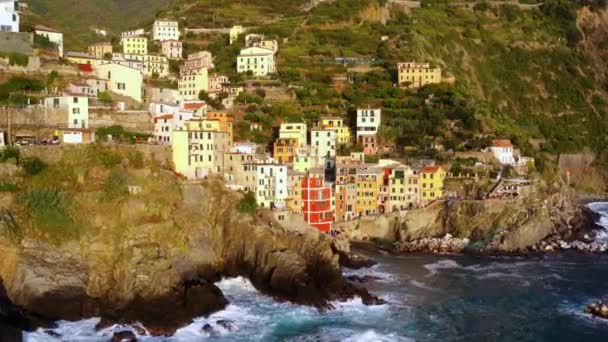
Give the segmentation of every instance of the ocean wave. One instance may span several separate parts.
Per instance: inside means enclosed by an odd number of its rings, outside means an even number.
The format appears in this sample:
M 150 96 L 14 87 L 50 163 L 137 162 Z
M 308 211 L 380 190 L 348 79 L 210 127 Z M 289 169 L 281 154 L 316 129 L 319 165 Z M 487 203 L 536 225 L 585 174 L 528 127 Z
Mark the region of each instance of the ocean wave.
M 394 334 L 383 334 L 379 333 L 374 330 L 368 330 L 362 333 L 356 334 L 350 337 L 342 339 L 342 342 L 403 342 L 408 342 L 415 340 L 408 338 Z
M 366 276 L 371 276 L 379 278 L 377 282 L 389 283 L 395 281 L 395 274 L 383 270 L 381 265 L 378 264 L 368 268 L 354 269 L 343 269 L 343 275 L 348 277 L 349 276 L 357 276 L 361 277 Z
M 598 226 L 599 225 L 605 228 L 597 232 L 596 240 L 601 241 L 608 241 L 608 202 L 594 202 L 589 204 L 586 206 L 593 211 L 599 214 L 601 216 L 597 222 Z

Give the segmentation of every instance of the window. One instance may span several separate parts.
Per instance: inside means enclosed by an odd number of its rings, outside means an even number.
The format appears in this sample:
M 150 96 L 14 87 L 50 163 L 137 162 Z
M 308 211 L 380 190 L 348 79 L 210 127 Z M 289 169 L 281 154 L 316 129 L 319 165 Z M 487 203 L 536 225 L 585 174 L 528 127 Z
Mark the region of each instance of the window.
M 73 108 L 72 111 L 73 114 L 80 114 L 80 109 L 78 108 Z

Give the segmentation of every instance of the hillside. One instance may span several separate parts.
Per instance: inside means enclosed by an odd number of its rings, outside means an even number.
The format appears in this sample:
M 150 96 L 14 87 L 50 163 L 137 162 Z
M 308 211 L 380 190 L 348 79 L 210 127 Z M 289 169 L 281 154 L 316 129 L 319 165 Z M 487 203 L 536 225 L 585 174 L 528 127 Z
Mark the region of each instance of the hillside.
M 152 25 L 150 19 L 154 17 L 157 12 L 167 6 L 171 0 L 106 0 L 102 1 L 92 0 L 26 0 L 29 7 L 23 22 L 30 25 L 39 24 L 51 27 L 64 32 L 67 50 L 82 50 L 90 43 L 104 38 L 98 36 L 89 28 L 94 27 L 106 30 L 113 34 L 119 35 L 120 31 L 146 24 Z
M 606 147 L 607 95 L 605 84 L 605 60 L 597 46 L 605 42 L 605 37 L 583 32 L 577 21 L 578 13 L 585 10 L 588 16 L 605 16 L 601 1 L 571 1 L 549 0 L 542 6 L 506 5 L 485 1 L 473 7 L 456 6 L 453 1 L 424 1 L 418 10 L 384 0 L 324 1 L 308 12 L 296 6 L 277 16 L 278 10 L 268 11 L 256 1 L 224 1 L 222 9 L 215 9 L 215 28 L 222 21 L 229 25 L 236 22 L 254 26 L 250 31 L 263 33 L 282 42 L 278 57 L 279 82 L 297 87 L 293 92 L 295 102 L 276 104 L 272 108 L 249 106 L 246 117 L 271 124 L 282 118 L 314 118 L 326 112 L 348 116 L 354 106 L 370 104 L 383 107 L 386 114 L 382 138 L 388 143 L 425 149 L 433 143 L 441 143 L 448 148 L 461 149 L 478 145 L 476 137 L 488 135 L 509 137 L 529 153 L 541 143 L 543 150 L 552 153 L 574 152 L 586 149 L 601 151 Z M 410 60 L 427 61 L 443 68 L 444 76 L 453 75 L 456 81 L 453 86 L 428 87 L 417 92 L 395 89 L 395 62 Z M 240 46 L 226 47 L 226 37 L 215 35 L 189 35 L 189 49 L 208 48 L 219 57 L 218 70 L 234 77 L 234 61 Z M 203 10 L 214 1 L 183 1 L 171 9 L 172 15 L 192 18 L 206 15 Z M 361 65 L 334 63 L 335 57 L 356 57 Z M 226 8 L 249 8 L 249 21 L 240 22 L 238 12 Z M 433 93 L 436 101 L 424 102 Z M 200 26 L 211 27 L 206 19 Z M 341 77 L 352 82 L 337 81 Z M 587 28 L 593 32 L 597 26 Z

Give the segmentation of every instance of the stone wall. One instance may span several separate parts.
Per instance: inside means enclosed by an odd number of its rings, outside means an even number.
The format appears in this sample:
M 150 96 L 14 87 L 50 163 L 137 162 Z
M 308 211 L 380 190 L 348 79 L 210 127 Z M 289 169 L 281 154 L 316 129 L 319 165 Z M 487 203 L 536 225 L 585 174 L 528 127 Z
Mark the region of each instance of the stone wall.
M 7 53 L 19 53 L 31 56 L 33 55 L 33 34 L 26 32 L 0 32 L 0 52 Z
M 395 234 L 398 230 L 404 220 L 405 216 L 399 213 L 389 213 L 389 214 L 374 216 L 362 217 L 355 220 L 344 222 L 334 223 L 334 230 L 351 240 L 367 240 L 371 239 L 394 240 L 397 238 Z

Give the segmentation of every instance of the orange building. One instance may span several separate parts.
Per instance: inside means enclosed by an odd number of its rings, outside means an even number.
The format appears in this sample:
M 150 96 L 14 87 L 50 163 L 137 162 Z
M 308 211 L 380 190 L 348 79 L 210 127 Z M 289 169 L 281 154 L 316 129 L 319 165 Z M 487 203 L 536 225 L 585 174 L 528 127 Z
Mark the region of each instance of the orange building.
M 205 116 L 206 120 L 214 121 L 215 120 L 219 121 L 219 128 L 220 132 L 224 132 L 229 134 L 229 141 L 232 142 L 233 140 L 233 118 L 228 116 L 227 112 L 217 111 L 208 111 Z
M 275 141 L 274 145 L 273 154 L 275 160 L 282 164 L 292 164 L 296 155 L 299 143 L 298 139 L 292 138 L 280 138 Z

